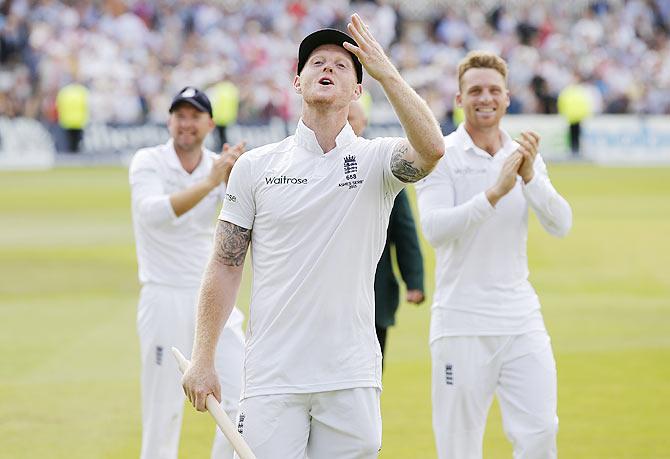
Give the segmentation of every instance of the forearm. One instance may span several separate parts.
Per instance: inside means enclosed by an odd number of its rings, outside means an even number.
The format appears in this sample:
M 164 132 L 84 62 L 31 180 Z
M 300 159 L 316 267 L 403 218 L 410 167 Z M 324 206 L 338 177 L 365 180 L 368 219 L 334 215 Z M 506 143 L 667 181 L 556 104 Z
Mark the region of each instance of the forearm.
M 495 207 L 500 200 L 505 196 L 506 192 L 499 190 L 495 185 L 485 191 L 485 195 L 491 206 Z
M 395 247 L 396 249 L 396 257 L 399 270 L 402 278 L 408 289 L 423 290 L 423 280 L 424 276 L 423 267 L 423 258 L 415 231 L 413 235 L 409 235 L 403 240 L 396 241 Z
M 369 75 L 380 83 L 396 113 L 407 136 L 408 141 L 397 146 L 392 158 L 392 167 L 394 175 L 403 182 L 416 182 L 428 174 L 443 155 L 444 147 L 441 133 L 438 123 L 428 106 L 410 86 L 403 80 L 398 71 L 389 60 L 382 47 L 373 36 L 358 15 L 353 14 L 347 28 L 356 42 L 357 47 L 347 42 L 343 43 L 344 48 L 356 56 L 367 71 Z
M 493 215 L 494 209 L 488 201 L 484 193 L 480 193 L 467 202 L 457 206 L 449 208 L 441 208 L 425 211 L 421 210 L 421 224 L 424 235 L 433 247 L 437 247 L 451 242 L 474 230 L 491 216 Z
M 424 279 L 423 264 L 414 264 L 416 265 L 409 266 L 405 265 L 404 269 L 400 269 L 402 279 L 406 286 L 408 290 L 424 290 Z M 419 263 L 423 263 L 422 258 Z
M 211 259 L 204 274 L 200 291 L 197 313 L 196 330 L 192 356 L 192 361 L 204 366 L 213 366 L 216 346 L 221 332 L 234 306 L 242 276 L 242 266 L 227 266 L 217 259 Z
M 398 72 L 394 72 L 379 81 L 382 86 L 404 130 L 410 145 L 416 151 L 415 166 L 430 170 L 444 154 L 444 146 L 442 134 L 438 123 L 427 104 L 402 78 Z
M 541 224 L 549 234 L 559 237 L 563 237 L 567 235 L 572 225 L 572 211 L 569 204 L 553 187 L 546 176 L 536 174 L 533 180 L 528 183 L 523 189 L 523 193 L 527 201 L 537 216 Z
M 395 217 L 392 221 L 393 226 L 389 225 L 390 232 L 389 237 L 392 237 L 392 241 L 395 246 L 397 263 L 403 280 L 409 289 L 423 290 L 423 260 L 413 216 L 408 201 L 403 191 L 396 199 L 394 209 L 396 212 Z
M 175 214 L 178 217 L 184 214 L 193 208 L 217 186 L 219 186 L 208 177 L 201 181 L 187 188 L 171 194 L 169 200 Z
M 203 277 L 198 308 L 196 327 L 196 333 L 193 351 L 193 359 L 204 366 L 213 364 L 214 354 L 219 335 L 234 306 L 241 280 L 244 262 L 251 235 L 251 230 L 243 228 L 226 221 L 219 221 L 217 225 L 214 246 L 214 251 Z
M 205 411 L 207 396 L 212 393 L 217 400 L 221 401 L 221 391 L 214 365 L 215 351 L 220 333 L 234 306 L 241 279 L 245 256 L 250 242 L 251 230 L 237 226 L 227 221 L 219 221 L 216 231 L 213 255 L 206 269 L 201 288 L 197 314 L 195 336 L 190 366 L 182 379 L 184 391 L 191 402 L 199 411 Z

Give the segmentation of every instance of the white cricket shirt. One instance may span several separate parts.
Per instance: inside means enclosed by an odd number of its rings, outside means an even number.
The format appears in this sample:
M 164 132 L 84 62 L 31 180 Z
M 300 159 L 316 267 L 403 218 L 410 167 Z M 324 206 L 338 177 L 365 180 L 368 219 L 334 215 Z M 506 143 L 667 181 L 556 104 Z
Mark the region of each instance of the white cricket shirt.
M 526 251 L 528 207 L 533 209 L 544 228 L 552 235 L 562 236 L 568 233 L 572 223 L 572 213 L 569 205 L 556 191 L 550 182 L 544 162 L 538 153 L 534 165 L 534 178 L 526 185 L 519 176 L 515 187 L 492 208 L 484 192 L 496 183 L 505 159 L 519 147 L 506 132 L 502 131 L 503 143 L 502 149 L 492 156 L 475 145 L 462 124 L 456 131 L 445 138 L 445 154 L 433 172 L 416 186 L 423 233 L 436 251 L 436 287 L 431 315 L 431 342 L 444 336 L 519 334 L 534 330 L 545 330 L 538 298 L 530 283 Z
M 209 175 L 215 153 L 205 149 L 200 163 L 191 174 L 184 170 L 170 140 L 166 144 L 139 150 L 132 159 L 129 174 L 132 202 L 132 216 L 137 249 L 139 279 L 142 284 L 150 283 L 178 287 L 198 287 L 205 267 L 211 254 L 216 217 L 225 193 L 225 183 L 211 192 L 189 211 L 177 218 L 169 200 L 169 195 L 202 181 Z
M 285 393 L 307 393 L 361 387 L 381 387 L 381 355 L 375 332 L 373 283 L 377 263 L 384 248 L 389 217 L 395 197 L 404 185 L 390 170 L 390 157 L 399 138 L 364 139 L 356 137 L 348 123 L 336 138 L 336 147 L 324 155 L 313 132 L 300 121 L 295 134 L 280 142 L 252 150 L 241 157 L 233 169 L 220 219 L 251 230 L 251 251 L 253 271 L 253 285 L 248 325 L 242 398 L 258 395 Z

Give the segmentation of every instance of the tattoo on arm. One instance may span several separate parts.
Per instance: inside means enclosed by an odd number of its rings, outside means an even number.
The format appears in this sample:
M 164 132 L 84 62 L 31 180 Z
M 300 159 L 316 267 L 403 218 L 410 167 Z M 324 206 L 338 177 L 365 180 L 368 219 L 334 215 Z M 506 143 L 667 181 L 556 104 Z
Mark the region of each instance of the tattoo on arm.
M 217 227 L 215 243 L 216 245 L 215 258 L 224 265 L 231 266 L 239 266 L 243 265 L 248 247 L 250 242 L 251 234 L 251 230 L 233 224 L 225 221 L 219 221 Z
M 392 154 L 391 161 L 391 170 L 396 177 L 403 182 L 410 183 L 416 182 L 428 175 L 429 171 L 414 167 L 414 161 L 409 161 L 404 158 L 409 148 L 407 145 L 399 145 Z

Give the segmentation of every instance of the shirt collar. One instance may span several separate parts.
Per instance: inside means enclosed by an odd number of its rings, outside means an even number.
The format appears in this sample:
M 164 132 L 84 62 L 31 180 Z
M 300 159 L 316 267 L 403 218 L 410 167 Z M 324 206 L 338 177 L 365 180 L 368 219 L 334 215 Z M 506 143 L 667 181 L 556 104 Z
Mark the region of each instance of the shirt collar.
M 295 137 L 297 143 L 307 150 L 314 153 L 324 154 L 322 149 L 317 140 L 315 133 L 300 119 L 296 128 Z M 353 142 L 357 138 L 348 122 L 347 122 L 335 139 L 336 148 L 345 146 Z
M 519 144 L 511 138 L 511 136 L 505 130 L 501 129 L 501 135 L 503 143 L 502 150 L 505 154 L 506 157 L 519 147 Z
M 457 138 L 460 146 L 463 151 L 469 151 L 480 156 L 493 157 L 482 149 L 475 145 L 475 144 L 465 128 L 465 123 L 461 123 L 457 129 Z M 504 130 L 500 128 L 500 133 L 502 141 L 502 146 L 498 153 L 497 151 L 495 157 L 501 152 L 503 153 L 501 156 L 505 157 L 518 148 L 519 144 L 511 138 L 511 136 Z
M 166 151 L 165 158 L 170 168 L 175 169 L 182 168 L 181 164 L 174 148 L 173 140 L 171 137 L 167 142 L 164 147 Z
M 189 175 L 183 167 L 174 147 L 173 139 L 171 137 L 165 145 L 167 151 L 166 158 L 168 165 L 171 169 L 177 170 L 184 174 L 196 177 L 202 175 L 202 171 L 206 170 L 206 166 L 211 160 L 208 149 L 202 148 L 202 156 L 200 162 L 190 175 Z

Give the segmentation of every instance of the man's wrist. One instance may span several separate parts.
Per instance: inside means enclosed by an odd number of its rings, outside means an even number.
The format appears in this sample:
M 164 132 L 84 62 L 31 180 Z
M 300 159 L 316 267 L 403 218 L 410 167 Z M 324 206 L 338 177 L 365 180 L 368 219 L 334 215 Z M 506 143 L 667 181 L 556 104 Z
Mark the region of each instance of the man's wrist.
M 525 174 L 521 176 L 524 182 L 524 184 L 528 184 L 534 177 L 534 173 L 533 171 L 529 172 L 531 173 Z
M 377 81 L 384 87 L 388 85 L 394 85 L 399 83 L 403 83 L 404 81 L 398 70 L 393 66 L 386 74 L 381 76 Z
M 194 352 L 192 356 L 191 363 L 193 365 L 205 368 L 213 368 L 215 365 L 213 356 L 206 354 L 208 353 L 203 354 L 199 352 Z
M 216 182 L 216 180 L 209 176 L 205 178 L 204 183 L 206 187 L 208 192 L 213 190 L 220 184 Z
M 498 201 L 502 198 L 503 194 L 494 186 L 494 187 L 489 188 L 485 193 L 487 199 L 491 205 L 491 206 L 495 207 Z

